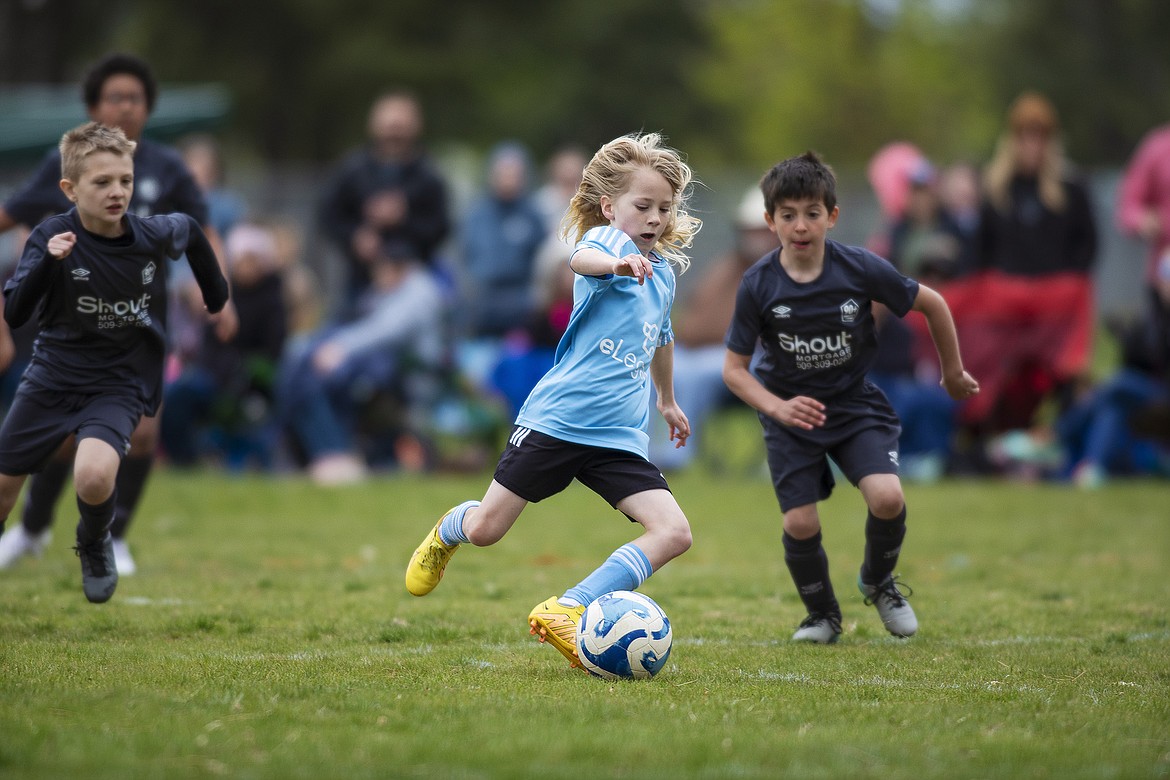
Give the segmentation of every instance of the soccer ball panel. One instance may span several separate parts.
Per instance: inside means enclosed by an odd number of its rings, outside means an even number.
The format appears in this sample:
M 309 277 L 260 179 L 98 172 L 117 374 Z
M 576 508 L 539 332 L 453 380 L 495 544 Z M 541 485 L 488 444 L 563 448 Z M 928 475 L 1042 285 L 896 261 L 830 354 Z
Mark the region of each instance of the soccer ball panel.
M 636 679 L 647 679 L 658 673 L 665 665 L 671 651 L 672 637 L 670 622 L 663 610 L 650 597 L 631 591 L 618 591 L 603 595 L 587 606 L 579 625 L 577 639 L 578 655 L 583 667 L 592 674 L 607 679 L 631 678 Z

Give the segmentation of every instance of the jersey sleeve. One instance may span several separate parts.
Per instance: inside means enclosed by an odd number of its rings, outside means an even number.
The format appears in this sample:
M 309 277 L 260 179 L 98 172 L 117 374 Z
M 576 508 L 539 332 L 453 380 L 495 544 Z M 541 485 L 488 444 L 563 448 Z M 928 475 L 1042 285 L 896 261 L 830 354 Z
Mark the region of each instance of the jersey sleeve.
M 585 247 L 591 247 L 617 258 L 640 253 L 635 243 L 629 236 L 619 229 L 607 225 L 592 228 L 584 234 L 573 250 L 574 254 Z
M 47 250 L 47 243 L 50 233 L 43 229 L 36 229 L 30 235 L 25 244 L 21 258 L 13 275 L 5 284 L 3 292 L 5 300 L 4 313 L 5 321 L 13 328 L 20 327 L 32 317 L 39 303 L 45 296 L 52 284 L 54 259 Z
M 752 355 L 761 332 L 760 317 L 760 307 L 745 275 L 737 290 L 735 308 L 725 339 L 727 349 L 740 355 Z
M 868 259 L 867 269 L 873 290 L 872 299 L 884 305 L 899 318 L 904 317 L 912 308 L 919 290 L 919 282 L 902 274 L 890 262 L 872 253 Z

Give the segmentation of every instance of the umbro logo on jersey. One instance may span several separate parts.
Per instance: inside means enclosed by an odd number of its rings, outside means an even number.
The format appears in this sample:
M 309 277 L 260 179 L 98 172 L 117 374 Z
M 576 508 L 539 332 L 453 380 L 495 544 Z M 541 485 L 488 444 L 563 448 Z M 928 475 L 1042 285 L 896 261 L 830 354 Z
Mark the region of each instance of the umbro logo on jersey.
M 779 305 L 770 310 L 775 314 L 777 318 L 790 318 L 792 311 L 790 307 L 783 305 Z
M 142 280 L 144 285 L 150 285 L 154 279 L 156 268 L 155 262 L 151 261 L 142 269 Z
M 891 462 L 895 467 L 899 467 L 899 453 L 896 451 L 888 451 L 888 455 Z
M 82 268 L 75 268 L 71 273 L 74 279 L 81 281 L 87 281 L 91 273 L 89 270 Z

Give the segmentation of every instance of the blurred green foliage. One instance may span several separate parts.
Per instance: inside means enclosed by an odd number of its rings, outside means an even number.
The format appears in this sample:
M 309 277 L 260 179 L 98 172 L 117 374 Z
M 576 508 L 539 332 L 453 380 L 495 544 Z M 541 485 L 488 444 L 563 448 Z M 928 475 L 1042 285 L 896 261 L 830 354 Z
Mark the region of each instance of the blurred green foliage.
M 456 142 L 484 147 L 502 138 L 516 138 L 541 155 L 567 140 L 590 146 L 619 134 L 642 129 L 664 131 L 676 146 L 726 164 L 760 166 L 779 154 L 815 147 L 840 164 L 860 164 L 888 140 L 911 139 L 939 159 L 987 157 L 1009 101 L 1025 87 L 1051 95 L 1064 118 L 1070 155 L 1083 164 L 1115 164 L 1125 159 L 1145 130 L 1170 118 L 1170 59 L 1165 52 L 1165 32 L 1170 29 L 1170 3 L 1141 0 L 755 0 L 602 0 L 534 3 L 517 0 L 395 0 L 109 0 L 101 6 L 79 0 L 18 0 L 0 9 L 0 80 L 74 82 L 92 59 L 115 48 L 138 52 L 152 61 L 163 83 L 223 82 L 233 94 L 234 106 L 227 132 L 270 161 L 327 161 L 362 139 L 367 106 L 384 89 L 403 86 L 417 93 L 426 107 L 431 143 Z

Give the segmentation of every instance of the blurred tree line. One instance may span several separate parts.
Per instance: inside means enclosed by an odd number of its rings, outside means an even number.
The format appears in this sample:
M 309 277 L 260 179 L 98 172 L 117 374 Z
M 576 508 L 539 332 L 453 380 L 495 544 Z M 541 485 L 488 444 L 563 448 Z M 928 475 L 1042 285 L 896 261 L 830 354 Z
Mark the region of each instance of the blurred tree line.
M 174 0 L 5 0 L 0 3 L 0 83 L 75 82 L 89 61 L 113 49 L 145 55 L 164 83 L 223 82 L 233 92 L 234 108 L 224 134 L 271 162 L 330 160 L 362 139 L 369 101 L 385 88 L 406 87 L 418 94 L 427 111 L 429 140 L 487 146 L 503 138 L 519 139 L 539 155 L 570 139 L 587 146 L 635 129 L 660 130 L 695 159 L 757 168 L 787 154 L 815 147 L 838 165 L 859 165 L 888 140 L 911 139 L 937 159 L 986 158 L 1011 98 L 1027 87 L 1047 93 L 1061 110 L 1071 156 L 1083 165 L 1116 164 L 1125 159 L 1145 130 L 1170 120 L 1170 58 L 1166 52 L 1170 4 L 1160 0 L 596 0 L 585 3 L 512 0 Z

